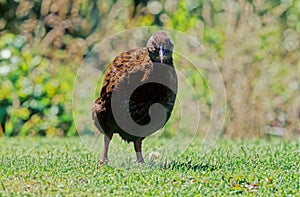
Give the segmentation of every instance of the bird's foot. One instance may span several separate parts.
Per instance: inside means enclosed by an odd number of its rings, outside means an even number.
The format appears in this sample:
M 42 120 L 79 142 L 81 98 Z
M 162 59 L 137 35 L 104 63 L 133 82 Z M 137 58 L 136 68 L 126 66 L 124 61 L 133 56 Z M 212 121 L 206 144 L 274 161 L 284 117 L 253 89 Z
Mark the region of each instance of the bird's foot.
M 143 156 L 141 151 L 137 151 L 139 152 L 136 152 L 137 159 L 137 163 L 145 163 L 144 160 Z
M 98 166 L 110 164 L 108 163 L 111 162 L 107 159 L 103 159 L 100 161 Z
M 144 164 L 144 162 L 145 164 L 144 159 L 138 159 L 136 162 L 139 164 Z

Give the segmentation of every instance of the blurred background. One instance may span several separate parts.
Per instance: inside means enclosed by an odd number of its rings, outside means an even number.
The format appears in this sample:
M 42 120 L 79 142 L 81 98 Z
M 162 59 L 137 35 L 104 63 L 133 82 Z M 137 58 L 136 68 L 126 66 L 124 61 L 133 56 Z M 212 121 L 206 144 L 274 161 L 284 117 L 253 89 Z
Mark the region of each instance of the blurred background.
M 197 38 L 206 49 L 217 65 L 223 78 L 227 96 L 227 107 L 225 124 L 222 131 L 222 135 L 229 138 L 246 138 L 272 136 L 291 138 L 299 138 L 300 134 L 300 74 L 300 1 L 292 0 L 190 0 L 186 1 L 180 0 L 147 1 L 141 0 L 0 0 L 0 136 L 70 136 L 77 135 L 72 116 L 72 90 L 77 71 L 89 51 L 94 47 L 96 43 L 114 34 L 127 29 L 143 26 L 157 26 L 175 29 Z M 200 87 L 198 97 L 204 108 L 210 109 L 208 89 L 203 81 L 205 77 L 205 70 L 203 78 L 191 72 L 189 76 L 192 83 L 196 89 Z M 201 124 L 207 124 L 210 120 L 204 117 Z M 167 127 L 171 127 L 172 120 Z

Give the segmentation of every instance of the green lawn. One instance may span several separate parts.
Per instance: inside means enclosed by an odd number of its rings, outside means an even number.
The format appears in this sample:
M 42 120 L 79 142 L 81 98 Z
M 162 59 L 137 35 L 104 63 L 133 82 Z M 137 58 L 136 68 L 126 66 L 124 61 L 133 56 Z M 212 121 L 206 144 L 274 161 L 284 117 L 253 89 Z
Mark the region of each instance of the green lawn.
M 79 138 L 0 138 L 1 149 L 0 154 L 0 196 L 14 195 L 67 196 L 65 195 L 122 196 L 221 196 L 235 195 L 250 196 L 300 196 L 299 168 L 300 164 L 300 150 L 299 141 L 283 141 L 276 139 L 266 140 L 234 141 L 220 140 L 212 151 L 206 155 L 201 154 L 198 143 L 193 143 L 184 154 L 177 154 L 176 149 L 163 153 L 156 150 L 157 158 L 149 159 L 153 147 L 158 144 L 163 144 L 165 140 L 145 140 L 145 155 L 146 165 L 134 164 L 134 154 L 132 144 L 123 143 L 116 135 L 110 148 L 111 164 L 98 167 L 99 154 L 90 151 L 81 142 Z M 166 159 L 165 155 L 173 155 Z M 100 145 L 102 140 L 97 140 Z

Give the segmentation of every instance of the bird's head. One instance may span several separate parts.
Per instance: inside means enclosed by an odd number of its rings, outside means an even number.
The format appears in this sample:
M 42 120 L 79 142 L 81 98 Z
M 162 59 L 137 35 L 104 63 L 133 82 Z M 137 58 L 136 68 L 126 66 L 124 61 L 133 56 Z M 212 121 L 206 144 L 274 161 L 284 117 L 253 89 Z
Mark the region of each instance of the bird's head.
M 155 32 L 150 38 L 148 41 L 147 46 L 150 56 L 151 60 L 155 62 L 165 63 L 167 64 L 172 62 L 172 58 L 173 44 L 170 39 L 167 33 L 165 32 Z

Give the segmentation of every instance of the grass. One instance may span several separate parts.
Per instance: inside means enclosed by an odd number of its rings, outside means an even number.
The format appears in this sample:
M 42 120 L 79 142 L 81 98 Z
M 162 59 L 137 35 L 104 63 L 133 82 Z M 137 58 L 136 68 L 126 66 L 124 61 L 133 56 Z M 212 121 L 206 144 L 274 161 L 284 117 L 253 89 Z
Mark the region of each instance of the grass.
M 146 158 L 146 165 L 134 164 L 134 154 L 132 144 L 128 145 L 115 136 L 110 151 L 112 165 L 98 166 L 99 154 L 89 151 L 79 138 L 18 138 L 0 138 L 1 149 L 0 154 L 0 196 L 30 195 L 47 196 L 55 195 L 60 196 L 73 195 L 100 196 L 225 196 L 231 195 L 252 196 L 300 196 L 300 185 L 299 181 L 300 149 L 299 141 L 287 141 L 275 139 L 265 140 L 236 141 L 220 140 L 210 153 L 203 155 L 199 150 L 199 145 L 195 142 L 182 154 L 177 155 L 176 150 L 172 150 L 173 156 L 167 159 L 156 151 L 157 158 L 149 159 L 148 155 L 152 153 L 152 147 L 163 142 L 163 140 L 145 140 Z

